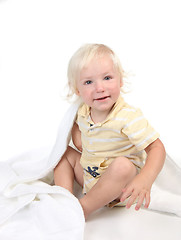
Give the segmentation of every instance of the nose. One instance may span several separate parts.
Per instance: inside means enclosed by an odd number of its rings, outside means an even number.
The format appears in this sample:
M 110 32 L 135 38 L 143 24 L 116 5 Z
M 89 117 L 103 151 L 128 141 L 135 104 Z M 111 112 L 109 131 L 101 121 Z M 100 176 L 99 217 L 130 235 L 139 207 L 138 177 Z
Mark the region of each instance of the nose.
M 96 92 L 101 93 L 99 92 L 104 92 L 105 90 L 103 81 L 96 81 L 96 87 L 95 85 L 96 91 Z

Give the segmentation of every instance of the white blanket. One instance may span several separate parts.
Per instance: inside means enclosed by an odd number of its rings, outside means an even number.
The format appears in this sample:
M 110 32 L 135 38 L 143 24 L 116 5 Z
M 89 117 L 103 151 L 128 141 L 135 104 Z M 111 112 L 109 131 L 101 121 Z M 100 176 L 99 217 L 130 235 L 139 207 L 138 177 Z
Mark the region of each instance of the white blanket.
M 62 155 L 65 151 L 70 141 L 70 132 L 75 119 L 76 114 L 79 104 L 73 104 L 65 115 L 60 125 L 56 141 L 53 149 L 41 149 L 27 153 L 4 162 L 0 162 L 0 239 L 25 239 L 50 240 L 58 239 L 62 240 L 71 239 L 83 240 L 84 228 L 84 222 L 83 212 L 78 200 L 70 193 L 66 190 L 60 187 L 51 185 L 52 181 L 52 171 L 59 161 Z M 151 203 L 149 209 L 176 214 L 177 216 L 181 217 L 181 170 L 167 154 L 166 162 L 162 171 L 153 185 L 151 195 Z

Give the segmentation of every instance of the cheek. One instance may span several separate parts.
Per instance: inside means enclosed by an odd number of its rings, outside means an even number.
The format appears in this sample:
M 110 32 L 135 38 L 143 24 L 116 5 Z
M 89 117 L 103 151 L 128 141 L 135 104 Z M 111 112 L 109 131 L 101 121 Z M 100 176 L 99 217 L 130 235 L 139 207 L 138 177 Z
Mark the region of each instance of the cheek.
M 85 101 L 90 98 L 90 91 L 87 90 L 87 89 L 83 89 L 79 92 L 79 96 L 81 96 L 84 101 L 85 99 Z
M 117 83 L 114 83 L 111 87 L 112 92 L 116 92 L 115 93 L 120 91 L 121 85 L 120 87 L 120 83 L 116 82 Z

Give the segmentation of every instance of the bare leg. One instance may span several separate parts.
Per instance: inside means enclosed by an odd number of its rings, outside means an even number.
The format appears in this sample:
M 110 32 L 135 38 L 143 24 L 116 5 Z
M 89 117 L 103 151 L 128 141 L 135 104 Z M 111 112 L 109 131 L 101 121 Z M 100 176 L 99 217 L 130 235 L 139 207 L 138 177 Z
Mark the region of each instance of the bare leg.
M 136 169 L 134 165 L 127 158 L 123 157 L 119 157 L 114 160 L 110 165 L 106 171 L 101 177 L 98 181 L 93 187 L 84 197 L 80 199 L 80 204 L 81 204 L 84 211 L 85 218 L 87 218 L 91 213 L 100 208 L 119 197 L 121 193 L 121 191 L 136 175 Z
M 65 188 L 71 192 L 72 194 L 73 192 L 73 188 L 74 180 L 75 178 L 79 185 L 83 186 L 83 169 L 81 165 L 80 164 L 80 160 L 81 154 L 72 148 L 70 147 L 68 147 L 65 153 L 60 161 L 54 170 L 54 179 L 55 185 L 58 185 Z

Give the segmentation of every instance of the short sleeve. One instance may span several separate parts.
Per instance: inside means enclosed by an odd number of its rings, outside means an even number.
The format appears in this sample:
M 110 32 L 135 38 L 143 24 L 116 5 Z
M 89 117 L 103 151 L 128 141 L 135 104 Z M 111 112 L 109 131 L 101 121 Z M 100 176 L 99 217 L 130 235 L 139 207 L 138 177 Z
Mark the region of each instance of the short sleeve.
M 81 107 L 79 107 L 79 108 L 76 115 L 75 122 L 78 126 L 79 125 L 79 121 L 81 114 L 80 115 L 81 111 Z
M 143 150 L 150 144 L 156 140 L 159 136 L 159 135 L 155 130 L 149 123 L 145 118 L 142 113 L 140 109 L 133 109 L 129 114 L 122 130 L 122 131 L 129 139 L 131 143 L 135 145 L 135 146 L 139 151 Z
M 76 115 L 75 122 L 78 126 L 78 115 Z

